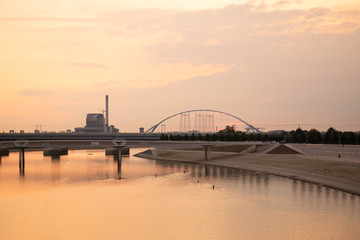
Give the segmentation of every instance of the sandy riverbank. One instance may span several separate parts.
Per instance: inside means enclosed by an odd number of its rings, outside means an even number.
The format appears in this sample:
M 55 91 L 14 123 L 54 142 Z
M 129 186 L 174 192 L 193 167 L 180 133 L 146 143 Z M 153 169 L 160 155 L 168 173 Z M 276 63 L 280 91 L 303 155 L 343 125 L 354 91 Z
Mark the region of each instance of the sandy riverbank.
M 231 151 L 213 151 L 211 154 L 211 161 L 204 160 L 204 152 L 199 149 L 156 149 L 139 154 L 140 157 L 150 158 L 162 160 L 188 162 L 199 164 L 222 166 L 248 170 L 267 173 L 284 177 L 306 181 L 322 185 L 354 194 L 360 195 L 360 159 L 358 156 L 360 152 L 360 146 L 354 146 L 341 149 L 337 146 L 325 145 L 318 146 L 292 145 L 286 145 L 293 149 L 297 150 L 303 154 L 267 154 L 266 151 L 260 151 L 253 153 L 242 153 Z M 267 147 L 273 149 L 275 147 Z

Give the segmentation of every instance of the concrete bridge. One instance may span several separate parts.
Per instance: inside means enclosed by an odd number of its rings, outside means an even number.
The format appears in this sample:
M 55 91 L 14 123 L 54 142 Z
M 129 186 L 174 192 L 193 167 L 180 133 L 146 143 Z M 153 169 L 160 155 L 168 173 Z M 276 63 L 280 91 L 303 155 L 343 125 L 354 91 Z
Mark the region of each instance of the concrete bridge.
M 105 155 L 114 155 L 114 160 L 117 160 L 118 162 L 119 173 L 121 173 L 121 163 L 122 155 L 129 155 L 129 147 L 126 146 L 126 141 L 121 139 L 115 139 L 111 140 L 35 140 L 31 141 L 27 140 L 7 141 L 0 141 L 0 165 L 2 156 L 8 156 L 10 152 L 19 152 L 19 166 L 20 176 L 25 176 L 25 155 L 26 151 L 43 151 L 43 156 L 51 156 L 52 159 L 60 159 L 60 156 L 68 154 L 68 149 L 105 149 Z
M 132 140 L 153 141 L 160 140 L 160 135 L 156 134 L 150 134 L 128 133 L 0 133 L 0 142 L 4 141 L 27 140 L 110 140 L 117 139 Z
M 129 140 L 119 139 L 105 140 L 101 139 L 99 140 L 95 139 L 89 140 L 75 140 L 72 139 L 68 140 L 27 140 L 5 141 L 0 141 L 0 165 L 1 163 L 1 157 L 9 155 L 9 152 L 19 152 L 19 168 L 20 176 L 25 176 L 25 167 L 26 151 L 43 151 L 43 156 L 50 156 L 55 159 L 59 159 L 63 155 L 68 155 L 68 150 L 85 149 L 105 149 L 105 154 L 114 156 L 114 160 L 116 160 L 118 164 L 118 169 L 119 179 L 121 179 L 121 167 L 122 155 L 129 155 L 129 148 L 141 148 L 160 147 L 165 148 L 169 147 L 174 148 L 181 148 L 189 146 L 194 147 L 205 147 L 205 158 L 210 160 L 210 146 L 209 146 L 203 142 L 179 142 L 157 141 L 152 140 L 148 141 Z

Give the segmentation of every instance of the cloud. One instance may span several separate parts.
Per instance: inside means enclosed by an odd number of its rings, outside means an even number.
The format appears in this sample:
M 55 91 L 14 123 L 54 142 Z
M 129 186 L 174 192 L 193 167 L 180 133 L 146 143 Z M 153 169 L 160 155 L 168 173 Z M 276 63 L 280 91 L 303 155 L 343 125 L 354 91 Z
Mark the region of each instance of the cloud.
M 260 59 L 272 54 L 277 55 L 284 52 L 289 53 L 297 53 L 302 49 L 310 49 L 319 47 L 324 41 L 328 45 L 332 44 L 337 47 L 337 38 L 350 38 L 351 33 L 356 35 L 360 27 L 360 19 L 354 15 L 354 10 L 360 16 L 360 10 L 355 9 L 349 12 L 324 8 L 316 8 L 305 10 L 260 10 L 250 3 L 242 5 L 231 5 L 225 8 L 217 10 L 208 10 L 176 13 L 168 19 L 162 27 L 163 31 L 168 33 L 169 37 L 161 39 L 154 44 L 144 47 L 144 51 L 148 53 L 152 60 L 163 62 L 172 62 L 189 61 L 193 64 L 215 63 L 220 64 L 246 64 L 250 61 L 255 64 Z M 342 49 L 348 47 L 339 45 Z M 171 35 L 178 36 L 171 39 Z M 208 44 L 210 42 L 217 44 Z
M 22 88 L 16 95 L 43 97 L 53 96 L 52 92 L 37 87 L 50 88 L 54 86 L 65 90 L 51 98 L 57 100 L 56 106 L 60 106 L 69 111 L 79 115 L 82 122 L 86 113 L 103 108 L 103 95 L 109 94 L 111 98 L 112 119 L 117 125 L 136 124 L 143 127 L 160 120 L 162 116 L 194 108 L 206 108 L 220 110 L 238 115 L 252 123 L 263 120 L 294 122 L 315 119 L 320 122 L 340 116 L 356 116 L 348 118 L 359 119 L 359 106 L 360 70 L 358 66 L 360 34 L 360 10 L 356 8 L 331 8 L 291 9 L 286 1 L 279 1 L 277 9 L 271 5 L 247 3 L 216 9 L 186 11 L 182 10 L 115 10 L 111 12 L 104 12 L 93 19 L 86 21 L 74 19 L 26 19 L 21 27 L 16 23 L 8 25 L 8 36 L 17 32 L 16 38 L 8 40 L 11 52 L 2 55 L 6 64 L 14 58 L 14 69 L 20 69 L 19 61 L 23 64 L 21 72 L 32 74 L 32 81 L 23 81 Z M 21 21 L 15 19 L 6 21 Z
M 34 97 L 41 97 L 41 98 L 50 96 L 51 94 L 52 96 L 52 92 L 51 90 L 39 89 L 23 89 L 17 92 L 18 97 L 19 96 Z
M 284 6 L 293 3 L 290 1 L 280 1 L 276 2 L 276 3 L 271 6 L 273 7 L 283 7 Z
M 75 62 L 71 63 L 68 64 L 79 67 L 92 68 L 101 69 L 108 68 L 105 65 L 96 63 L 86 63 Z
M 96 18 L 89 18 L 61 17 L 0 17 L 0 21 L 12 21 L 27 22 L 31 21 L 38 22 L 67 22 L 72 23 L 79 22 L 79 23 L 83 22 L 87 23 L 92 22 L 97 22 L 102 19 Z

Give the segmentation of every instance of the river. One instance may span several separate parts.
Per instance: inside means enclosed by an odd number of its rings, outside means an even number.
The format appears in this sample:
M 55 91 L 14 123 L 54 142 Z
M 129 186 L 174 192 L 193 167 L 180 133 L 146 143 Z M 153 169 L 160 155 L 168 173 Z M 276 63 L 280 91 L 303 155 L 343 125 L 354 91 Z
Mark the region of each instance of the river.
M 131 155 L 146 149 L 131 149 L 130 157 L 123 157 L 120 174 L 117 162 L 110 156 L 105 156 L 104 150 L 73 150 L 66 156 L 59 158 L 44 157 L 41 152 L 26 152 L 24 177 L 19 175 L 18 153 L 12 153 L 7 157 L 2 157 L 0 168 L 0 240 L 25 239 L 88 239 L 197 239 L 331 239 L 360 239 L 360 197 L 317 185 L 265 174 L 220 167 L 210 167 L 137 158 Z

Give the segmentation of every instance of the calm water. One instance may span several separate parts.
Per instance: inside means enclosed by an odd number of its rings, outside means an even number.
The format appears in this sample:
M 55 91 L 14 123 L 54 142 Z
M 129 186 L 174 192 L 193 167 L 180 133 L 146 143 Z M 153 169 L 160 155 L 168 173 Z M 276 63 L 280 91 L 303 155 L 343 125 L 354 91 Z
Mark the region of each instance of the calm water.
M 42 156 L 42 152 L 26 152 L 25 176 L 20 177 L 18 165 L 18 153 L 11 153 L 9 157 L 3 157 L 0 166 L 0 239 L 163 239 L 335 239 L 360 239 L 360 197 L 315 185 L 273 176 L 246 171 L 215 167 L 206 168 L 202 166 L 141 159 L 132 156 L 123 158 L 121 169 L 122 180 L 118 180 L 118 164 L 112 157 L 106 157 L 103 150 L 79 150 L 69 151 L 69 155 L 56 159 Z M 131 149 L 133 154 L 144 149 Z

